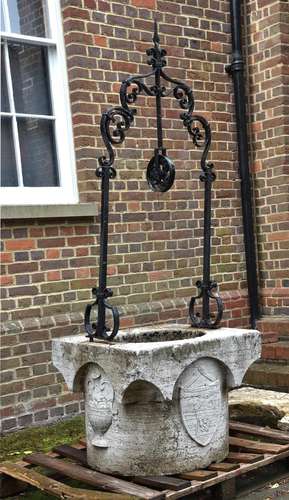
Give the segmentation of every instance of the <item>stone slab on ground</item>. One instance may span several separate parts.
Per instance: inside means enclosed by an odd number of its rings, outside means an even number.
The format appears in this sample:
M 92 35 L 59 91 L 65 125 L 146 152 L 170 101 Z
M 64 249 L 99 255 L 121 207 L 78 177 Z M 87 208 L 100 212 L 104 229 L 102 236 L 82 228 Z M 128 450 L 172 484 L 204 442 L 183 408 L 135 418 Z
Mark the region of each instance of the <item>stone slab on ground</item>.
M 269 425 L 272 427 L 276 427 L 289 432 L 289 394 L 287 393 L 260 389 L 249 387 L 244 387 L 231 391 L 229 395 L 230 417 L 237 420 L 255 423 L 259 425 Z

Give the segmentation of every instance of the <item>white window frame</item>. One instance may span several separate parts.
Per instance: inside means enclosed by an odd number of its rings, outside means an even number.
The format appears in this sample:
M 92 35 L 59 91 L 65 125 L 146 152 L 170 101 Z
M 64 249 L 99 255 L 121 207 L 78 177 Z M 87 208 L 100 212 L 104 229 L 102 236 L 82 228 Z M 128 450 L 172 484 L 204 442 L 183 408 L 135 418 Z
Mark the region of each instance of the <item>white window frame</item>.
M 44 0 L 43 5 L 45 12 L 45 19 L 48 25 L 47 33 L 50 38 L 44 38 L 13 33 L 0 32 L 3 40 L 28 43 L 47 47 L 48 55 L 48 67 L 52 112 L 52 116 L 15 113 L 15 109 L 11 108 L 12 83 L 10 71 L 6 71 L 8 92 L 8 97 L 10 104 L 10 113 L 1 112 L 1 116 L 12 116 L 12 129 L 16 160 L 16 164 L 19 186 L 15 187 L 0 187 L 1 205 L 58 205 L 75 204 L 79 202 L 76 174 L 71 112 L 63 31 L 61 9 L 59 0 Z M 33 118 L 49 119 L 55 121 L 55 140 L 59 183 L 58 187 L 27 187 L 23 186 L 20 151 L 16 116 L 25 116 Z M 3 0 L 4 19 L 8 22 L 7 0 Z M 9 59 L 7 45 L 6 43 L 5 58 L 6 68 L 9 68 Z

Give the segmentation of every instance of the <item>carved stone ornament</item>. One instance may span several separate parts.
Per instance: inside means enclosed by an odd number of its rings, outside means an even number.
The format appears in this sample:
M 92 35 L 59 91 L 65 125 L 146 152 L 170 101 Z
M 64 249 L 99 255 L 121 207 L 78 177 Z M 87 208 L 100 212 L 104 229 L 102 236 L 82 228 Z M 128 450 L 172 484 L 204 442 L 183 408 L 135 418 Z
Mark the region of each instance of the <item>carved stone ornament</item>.
M 91 441 L 94 446 L 104 448 L 108 447 L 107 441 L 104 437 L 104 435 L 111 425 L 112 421 L 112 409 L 114 392 L 111 384 L 105 375 L 104 371 L 95 364 L 91 364 L 88 369 L 85 384 L 85 390 L 86 412 L 88 432 L 92 435 Z
M 203 360 L 203 369 L 200 362 L 185 370 L 185 376 L 179 391 L 179 401 L 182 421 L 186 430 L 193 440 L 202 446 L 208 445 L 211 441 L 218 425 L 221 415 L 221 384 L 219 379 L 206 373 Z M 214 362 L 207 359 L 207 365 Z

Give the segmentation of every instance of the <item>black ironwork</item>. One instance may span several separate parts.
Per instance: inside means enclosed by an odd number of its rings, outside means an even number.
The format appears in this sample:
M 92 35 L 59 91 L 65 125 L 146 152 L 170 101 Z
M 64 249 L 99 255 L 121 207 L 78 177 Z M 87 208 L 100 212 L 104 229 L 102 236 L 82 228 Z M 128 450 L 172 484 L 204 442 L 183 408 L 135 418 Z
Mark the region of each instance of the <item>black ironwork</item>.
M 101 180 L 100 254 L 99 269 L 99 287 L 91 290 L 96 299 L 94 303 L 87 305 L 85 313 L 85 330 L 91 342 L 95 338 L 112 340 L 118 332 L 119 326 L 119 316 L 117 308 L 110 305 L 107 299 L 112 296 L 112 291 L 107 288 L 107 258 L 109 203 L 109 180 L 116 176 L 116 171 L 113 165 L 115 158 L 113 146 L 123 142 L 127 132 L 134 120 L 136 109 L 131 107 L 141 93 L 155 98 L 157 127 L 157 146 L 152 157 L 147 166 L 147 181 L 152 190 L 162 192 L 168 191 L 172 187 L 175 177 L 175 166 L 167 154 L 163 142 L 162 115 L 162 99 L 169 96 L 174 96 L 183 111 L 180 116 L 195 146 L 203 149 L 201 160 L 201 171 L 200 179 L 204 184 L 205 193 L 204 216 L 204 239 L 203 280 L 196 283 L 200 293 L 190 300 L 189 313 L 193 326 L 199 327 L 214 328 L 218 326 L 222 316 L 223 308 L 222 302 L 216 291 L 217 284 L 210 279 L 211 227 L 211 187 L 215 177 L 212 163 L 206 162 L 211 142 L 211 132 L 210 125 L 204 117 L 194 113 L 194 99 L 192 89 L 185 83 L 170 77 L 164 71 L 166 51 L 160 48 L 160 41 L 156 21 L 153 38 L 154 46 L 147 50 L 148 64 L 153 68 L 148 74 L 133 76 L 122 82 L 120 89 L 120 99 L 121 105 L 107 110 L 102 114 L 100 126 L 102 137 L 108 153 L 98 159 L 99 165 L 95 173 Z M 113 319 L 113 326 L 110 332 L 106 322 L 106 309 L 111 311 Z M 210 298 L 216 302 L 217 312 L 215 319 L 210 312 Z M 195 312 L 195 304 L 198 299 L 202 299 L 202 316 Z M 98 310 L 96 323 L 91 323 L 91 312 L 96 306 Z M 154 77 L 154 85 L 145 84 L 145 80 L 150 77 Z M 167 90 L 163 82 L 174 85 Z
M 230 65 L 226 67 L 226 71 L 233 76 L 235 103 L 238 146 L 239 168 L 239 174 L 241 182 L 241 191 L 243 224 L 247 277 L 249 301 L 250 305 L 251 327 L 256 328 L 256 320 L 260 318 L 258 294 L 257 262 L 255 244 L 252 201 L 251 184 L 249 164 L 246 110 L 244 75 L 244 66 L 242 54 L 241 19 L 241 4 L 240 0 L 230 0 L 231 20 L 232 42 L 232 61 Z

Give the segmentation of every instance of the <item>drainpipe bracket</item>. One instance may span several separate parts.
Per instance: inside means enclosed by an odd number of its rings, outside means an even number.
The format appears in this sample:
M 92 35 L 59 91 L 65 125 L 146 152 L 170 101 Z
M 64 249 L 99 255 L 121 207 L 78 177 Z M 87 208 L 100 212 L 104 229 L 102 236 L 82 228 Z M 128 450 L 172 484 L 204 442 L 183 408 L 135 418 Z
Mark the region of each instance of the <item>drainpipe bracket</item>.
M 225 65 L 225 71 L 230 75 L 232 75 L 233 72 L 242 71 L 243 71 L 244 67 L 244 64 L 242 58 L 236 58 L 229 64 Z

